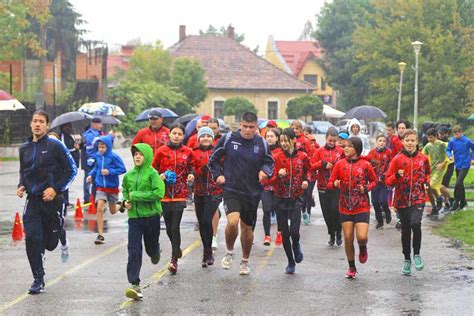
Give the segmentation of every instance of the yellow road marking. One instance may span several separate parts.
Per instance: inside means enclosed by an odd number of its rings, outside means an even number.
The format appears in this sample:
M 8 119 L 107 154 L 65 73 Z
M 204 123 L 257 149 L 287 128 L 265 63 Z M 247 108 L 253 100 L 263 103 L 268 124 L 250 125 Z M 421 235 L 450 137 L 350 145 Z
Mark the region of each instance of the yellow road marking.
M 146 285 L 141 288 L 143 289 L 147 288 L 153 284 L 158 283 L 161 279 L 164 276 L 169 272 L 168 269 L 168 265 L 164 265 L 166 266 L 164 267 L 157 272 L 151 276 L 151 281 Z M 195 249 L 201 245 L 201 241 L 199 239 L 194 241 L 191 245 L 186 248 L 183 252 L 182 258 L 183 258 Z M 119 310 L 123 310 L 128 308 L 135 302 L 137 301 L 133 300 L 126 300 L 120 305 Z
M 260 262 L 256 270 L 256 272 L 258 272 L 267 266 L 268 262 L 270 258 L 273 254 L 276 248 L 274 245 L 267 251 L 267 252 L 265 256 Z
M 52 286 L 65 278 L 70 275 L 100 259 L 114 252 L 118 249 L 126 245 L 127 241 L 120 244 L 110 248 L 98 255 L 87 260 L 65 272 L 49 282 L 46 283 L 45 288 Z M 0 307 L 0 314 L 6 310 L 12 307 L 21 302 L 30 296 L 27 292 L 17 297 L 11 301 L 4 304 Z

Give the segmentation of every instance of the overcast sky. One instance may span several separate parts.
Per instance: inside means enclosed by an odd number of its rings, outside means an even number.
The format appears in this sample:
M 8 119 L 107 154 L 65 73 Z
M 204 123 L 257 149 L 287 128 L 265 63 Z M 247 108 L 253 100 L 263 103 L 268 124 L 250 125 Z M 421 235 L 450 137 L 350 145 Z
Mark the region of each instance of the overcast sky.
M 88 24 L 83 27 L 89 31 L 84 37 L 87 39 L 104 41 L 110 45 L 123 44 L 132 39 L 141 38 L 142 42 L 153 42 L 158 39 L 162 41 L 166 48 L 178 41 L 179 31 L 179 25 L 186 25 L 188 35 L 198 35 L 200 29 L 205 30 L 211 24 L 217 27 L 226 26 L 230 23 L 234 26 L 236 33 L 245 33 L 245 39 L 244 44 L 253 50 L 259 44 L 259 51 L 264 51 L 268 36 L 272 35 L 277 40 L 296 40 L 302 32 L 305 23 L 308 19 L 314 24 L 316 15 L 327 0 L 294 0 L 290 1 L 248 0 L 237 0 L 231 1 L 219 0 L 171 0 L 167 1 L 145 0 L 69 0 Z

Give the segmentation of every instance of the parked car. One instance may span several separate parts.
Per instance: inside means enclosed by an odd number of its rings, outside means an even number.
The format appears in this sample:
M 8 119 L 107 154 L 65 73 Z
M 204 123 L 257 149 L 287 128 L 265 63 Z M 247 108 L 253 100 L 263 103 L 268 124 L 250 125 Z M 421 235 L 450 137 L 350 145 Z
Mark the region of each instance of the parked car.
M 316 134 L 326 134 L 326 133 L 329 128 L 335 126 L 329 122 L 325 121 L 313 121 L 308 124 L 313 130 L 313 133 Z

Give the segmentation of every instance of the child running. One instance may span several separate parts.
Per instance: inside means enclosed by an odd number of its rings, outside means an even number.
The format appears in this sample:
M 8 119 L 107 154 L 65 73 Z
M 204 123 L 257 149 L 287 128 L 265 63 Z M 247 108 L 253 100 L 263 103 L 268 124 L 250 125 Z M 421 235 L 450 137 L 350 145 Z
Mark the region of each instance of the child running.
M 223 190 L 212 178 L 208 166 L 209 157 L 212 155 L 214 134 L 211 128 L 207 127 L 201 127 L 198 132 L 197 136 L 199 145 L 193 150 L 192 157 L 192 164 L 195 176 L 194 189 L 194 197 L 195 209 L 199 225 L 199 230 L 202 241 L 203 247 L 202 267 L 205 268 L 214 264 L 214 257 L 212 248 L 213 230 L 213 218 L 222 199 Z
M 156 150 L 152 165 L 159 173 L 166 185 L 164 198 L 160 201 L 162 202 L 163 214 L 166 226 L 166 231 L 172 245 L 172 253 L 171 260 L 168 266 L 169 271 L 173 274 L 176 274 L 178 269 L 178 259 L 182 257 L 180 228 L 180 224 L 188 195 L 189 194 L 188 183 L 193 181 L 194 177 L 191 173 L 191 169 L 192 149 L 182 144 L 184 138 L 185 130 L 181 124 L 173 124 L 170 129 L 170 142 L 166 145 L 162 146 Z
M 344 155 L 344 149 L 336 145 L 338 138 L 338 131 L 332 127 L 327 130 L 326 137 L 326 145 L 316 150 L 311 160 L 311 168 L 317 171 L 317 185 L 320 203 L 323 215 L 330 238 L 328 242 L 328 246 L 334 246 L 335 242 L 338 246 L 342 246 L 341 227 L 340 216 L 338 211 L 339 189 L 337 188 L 329 189 L 327 184 L 334 166 Z M 346 146 L 347 140 L 344 139 L 344 147 Z M 349 134 L 345 133 L 344 137 Z
M 280 136 L 280 144 L 282 151 L 276 153 L 274 157 L 275 163 L 275 172 L 270 181 L 274 186 L 274 190 L 277 204 L 277 219 L 283 238 L 283 246 L 288 259 L 288 264 L 286 268 L 286 274 L 292 274 L 295 272 L 296 263 L 300 263 L 303 259 L 303 255 L 300 244 L 300 233 L 301 213 L 303 206 L 303 197 L 304 191 L 308 186 L 308 176 L 310 165 L 307 154 L 295 148 L 297 139 L 294 130 L 290 128 L 285 128 Z
M 427 157 L 418 151 L 417 145 L 418 141 L 416 130 L 408 129 L 403 135 L 403 140 L 404 148 L 401 153 L 394 157 L 386 174 L 386 184 L 390 186 L 394 186 L 395 191 L 394 206 L 397 210 L 400 217 L 402 234 L 401 236 L 403 252 L 405 258 L 401 272 L 404 275 L 411 276 L 411 241 L 413 244 L 413 258 L 416 270 L 423 270 L 424 264 L 420 256 L 421 240 L 421 223 L 423 210 L 426 198 L 425 192 L 425 188 L 429 187 L 430 179 L 430 166 Z
M 146 253 L 149 255 L 153 264 L 157 264 L 160 259 L 160 247 L 159 243 L 160 227 L 160 218 L 162 211 L 160 200 L 164 195 L 165 186 L 163 181 L 156 171 L 151 166 L 153 155 L 153 151 L 150 145 L 142 143 L 136 143 L 131 149 L 135 166 L 131 171 L 127 172 L 123 180 L 122 186 L 123 192 L 123 200 L 122 204 L 128 211 L 128 256 L 127 273 L 128 281 L 132 286 L 126 290 L 126 297 L 137 300 L 143 297 L 140 287 L 140 272 L 142 264 L 142 239 L 145 246 Z
M 385 220 L 388 225 L 391 221 L 391 213 L 388 204 L 388 189 L 385 183 L 385 173 L 388 169 L 391 156 L 391 150 L 386 147 L 387 141 L 386 136 L 382 135 L 378 135 L 376 139 L 376 147 L 369 152 L 366 158 L 372 165 L 376 174 L 377 180 L 377 184 L 371 193 L 371 198 L 374 209 L 377 222 L 376 229 L 381 229 L 384 225 L 382 211 L 385 213 Z
M 112 139 L 110 135 L 102 136 L 94 143 L 97 151 L 94 168 L 89 173 L 87 180 L 88 184 L 94 182 L 96 186 L 96 194 L 95 199 L 97 202 L 97 221 L 98 235 L 94 243 L 98 245 L 105 243 L 104 232 L 104 212 L 106 202 L 109 202 L 109 207 L 111 214 L 115 214 L 118 210 L 116 207 L 118 199 L 119 187 L 119 175 L 123 174 L 127 171 L 122 160 L 116 153 L 112 151 Z
M 359 246 L 359 260 L 362 264 L 366 262 L 368 258 L 367 244 L 368 240 L 368 232 L 370 216 L 370 206 L 368 192 L 376 186 L 377 179 L 374 171 L 370 163 L 366 159 L 359 159 L 363 149 L 362 139 L 355 137 L 350 137 L 344 150 L 346 159 L 340 160 L 335 166 L 328 183 L 328 188 L 340 188 L 339 210 L 341 215 L 342 227 L 344 235 L 344 243 L 346 255 L 350 267 L 346 273 L 346 278 L 355 279 L 357 271 L 355 264 L 354 236 L 354 230 Z
M 274 188 L 267 179 L 262 181 L 263 189 L 261 196 L 262 205 L 263 211 L 263 219 L 262 219 L 264 230 L 265 235 L 263 243 L 266 246 L 270 246 L 271 242 L 271 213 L 276 211 L 276 203 L 274 193 Z M 276 128 L 272 128 L 266 130 L 265 138 L 268 144 L 271 151 L 272 157 L 276 157 L 274 156 L 281 151 L 279 144 L 280 131 Z M 282 242 L 282 237 L 281 232 L 278 228 L 275 242 L 275 246 L 281 246 Z

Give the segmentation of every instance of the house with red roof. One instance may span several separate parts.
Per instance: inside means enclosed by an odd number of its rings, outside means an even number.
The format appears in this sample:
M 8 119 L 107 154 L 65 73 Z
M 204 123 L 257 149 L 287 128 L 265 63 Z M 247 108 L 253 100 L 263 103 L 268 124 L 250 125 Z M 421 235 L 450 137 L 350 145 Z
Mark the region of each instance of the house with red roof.
M 180 26 L 179 41 L 168 49 L 173 57 L 187 57 L 198 61 L 205 71 L 205 78 L 207 82 L 208 93 L 207 98 L 198 106 L 197 113 L 206 113 L 218 118 L 224 118 L 223 111 L 224 102 L 229 98 L 239 96 L 244 97 L 254 104 L 258 111 L 257 115 L 262 118 L 275 119 L 287 119 L 286 110 L 288 101 L 295 97 L 314 92 L 315 88 L 313 84 L 299 79 L 295 76 L 281 69 L 253 52 L 247 47 L 237 42 L 234 38 L 234 27 L 229 27 L 227 36 L 218 36 L 208 35 L 204 36 L 192 35 L 186 35 L 185 26 Z M 235 118 L 225 117 L 226 121 L 235 122 Z
M 336 94 L 332 87 L 327 84 L 325 72 L 321 65 L 324 55 L 324 51 L 319 45 L 317 41 L 275 41 L 272 36 L 269 36 L 266 49 L 265 59 L 277 67 L 290 74 L 315 86 L 314 94 L 320 96 L 325 104 L 335 106 L 336 102 Z

